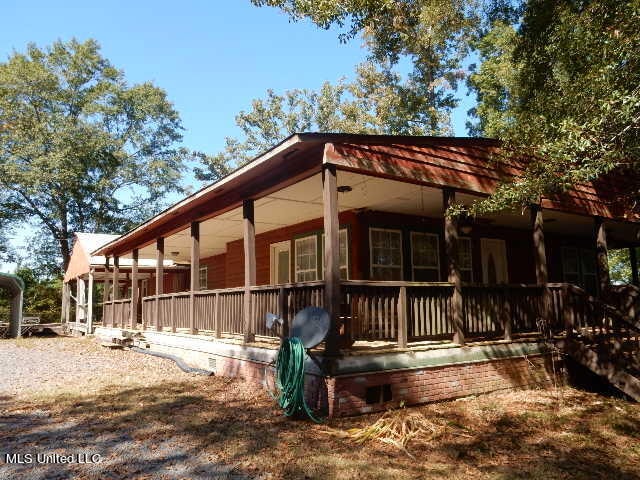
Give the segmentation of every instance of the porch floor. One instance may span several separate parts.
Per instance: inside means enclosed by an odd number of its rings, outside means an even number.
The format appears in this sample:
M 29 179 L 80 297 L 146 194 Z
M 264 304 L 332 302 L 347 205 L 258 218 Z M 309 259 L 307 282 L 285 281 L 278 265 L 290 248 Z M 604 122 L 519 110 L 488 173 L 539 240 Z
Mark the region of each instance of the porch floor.
M 356 341 L 350 348 L 341 348 L 340 353 L 344 356 L 350 356 L 393 353 L 408 351 L 422 351 L 494 345 L 501 345 L 513 343 L 532 342 L 539 342 L 542 338 L 538 332 L 528 333 L 514 334 L 511 340 L 507 340 L 483 336 L 467 337 L 464 347 L 448 339 L 409 341 L 407 349 L 398 348 L 396 342 L 383 340 L 371 341 Z M 216 337 L 215 331 L 199 330 L 197 334 L 191 334 L 187 328 L 177 328 L 175 332 L 166 327 L 157 331 L 155 328 L 140 329 L 120 328 L 124 331 L 141 334 L 148 332 L 160 333 L 195 339 L 219 342 L 234 345 L 275 350 L 279 348 L 280 344 L 279 339 L 271 337 L 256 336 L 255 341 L 245 344 L 241 335 L 223 333 L 220 338 Z M 309 351 L 313 353 L 322 354 L 324 350 L 324 344 L 321 344 Z

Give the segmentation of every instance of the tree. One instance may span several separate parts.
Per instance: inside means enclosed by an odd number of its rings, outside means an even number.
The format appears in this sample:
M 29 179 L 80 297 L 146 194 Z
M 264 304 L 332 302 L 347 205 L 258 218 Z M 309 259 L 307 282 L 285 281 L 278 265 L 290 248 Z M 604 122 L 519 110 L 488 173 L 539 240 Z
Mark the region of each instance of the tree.
M 505 154 L 522 156 L 530 161 L 521 181 L 501 185 L 495 195 L 475 206 L 476 212 L 519 206 L 538 200 L 541 195 L 561 192 L 581 182 L 594 180 L 615 170 L 637 175 L 640 165 L 640 59 L 637 54 L 640 49 L 640 4 L 639 0 L 572 1 L 530 0 L 526 3 L 521 24 L 517 29 L 508 25 L 496 24 L 492 33 L 484 38 L 480 50 L 483 62 L 477 73 L 470 78 L 470 86 L 478 93 L 478 105 L 474 112 L 478 121 L 473 127 L 473 132 L 500 136 L 505 142 Z M 637 186 L 628 191 L 626 201 L 633 206 L 637 216 L 640 193 Z
M 474 2 L 460 0 L 388 1 L 356 0 L 317 2 L 298 0 L 253 0 L 254 5 L 279 7 L 295 20 L 309 19 L 323 29 L 335 25 L 347 28 L 339 36 L 345 42 L 361 35 L 370 52 L 368 61 L 356 67 L 355 79 L 351 82 L 326 83 L 317 91 L 295 89 L 280 95 L 269 89 L 265 99 L 253 100 L 251 111 L 239 113 L 235 121 L 242 131 L 243 139 L 227 138 L 224 151 L 208 159 L 212 164 L 209 169 L 196 169 L 196 175 L 200 180 L 218 176 L 219 166 L 230 162 L 243 163 L 276 144 L 290 134 L 303 131 L 423 135 L 451 135 L 450 114 L 457 104 L 454 92 L 464 73 L 460 65 L 468 52 L 470 41 L 478 36 L 489 18 L 513 18 L 514 10 L 504 0 L 478 0 Z M 414 67 L 405 79 L 399 72 L 400 62 L 408 59 Z
M 31 43 L 25 53 L 14 52 L 6 63 L 0 64 L 0 217 L 15 226 L 30 222 L 51 242 L 57 245 L 57 257 L 65 269 L 69 261 L 71 237 L 74 231 L 103 231 L 121 233 L 160 208 L 163 197 L 168 193 L 181 191 L 179 180 L 185 161 L 192 154 L 177 145 L 181 138 L 180 117 L 163 90 L 148 82 L 129 86 L 123 74 L 102 57 L 97 41 L 67 42 L 58 41 L 43 50 Z
M 438 135 L 450 133 L 449 111 L 436 110 L 430 104 L 423 90 L 423 85 L 403 80 L 400 75 L 388 68 L 379 67 L 369 62 L 357 66 L 355 82 L 347 82 L 343 79 L 335 84 L 325 82 L 319 90 L 297 89 L 287 91 L 283 94 L 278 94 L 272 90 L 267 91 L 266 98 L 253 100 L 251 111 L 242 111 L 236 117 L 236 122 L 242 132 L 244 139 L 227 138 L 225 150 L 215 156 L 202 158 L 207 169 L 196 168 L 196 177 L 204 181 L 217 178 L 222 170 L 221 166 L 245 163 L 260 153 L 270 148 L 291 134 L 306 131 L 383 134 Z

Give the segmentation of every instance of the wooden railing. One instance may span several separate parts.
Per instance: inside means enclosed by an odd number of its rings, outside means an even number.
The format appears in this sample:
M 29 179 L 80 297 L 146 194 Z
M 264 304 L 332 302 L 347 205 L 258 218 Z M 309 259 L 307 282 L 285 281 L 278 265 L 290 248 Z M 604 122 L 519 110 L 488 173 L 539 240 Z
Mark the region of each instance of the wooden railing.
M 103 324 L 115 327 L 128 327 L 130 324 L 131 299 L 120 299 L 118 300 L 105 302 L 103 306 Z
M 537 319 L 543 315 L 542 305 L 544 289 L 537 285 L 499 285 L 495 286 L 477 285 L 465 285 L 462 290 L 463 300 L 464 334 L 472 336 L 493 336 L 504 335 L 508 336 L 512 333 L 519 333 L 537 331 Z
M 640 325 L 640 288 L 634 285 L 624 284 L 626 285 L 615 285 L 611 286 L 609 292 L 606 293 L 606 301 L 627 317 L 631 318 L 637 325 Z
M 589 330 L 606 333 L 613 328 L 614 324 L 605 324 L 607 310 L 601 301 L 589 297 L 577 287 L 559 283 L 544 285 L 506 285 L 494 286 L 465 284 L 462 288 L 462 329 L 466 338 L 511 338 L 511 334 L 536 332 L 542 328 L 556 334 L 564 333 L 569 318 L 573 329 L 583 332 Z M 452 307 L 453 285 L 448 283 L 388 282 L 352 281 L 341 281 L 340 330 L 345 343 L 360 341 L 382 341 L 395 343 L 403 347 L 410 341 L 453 339 Z M 213 332 L 219 337 L 225 334 L 240 335 L 246 333 L 244 305 L 245 295 L 250 297 L 249 329 L 257 336 L 272 337 L 286 333 L 293 316 L 303 308 L 311 305 L 324 306 L 324 281 L 289 284 L 231 288 L 194 292 L 195 331 Z M 190 292 L 181 292 L 147 297 L 142 300 L 142 313 L 146 327 L 172 330 L 190 328 Z M 111 315 L 115 312 L 115 326 L 129 326 L 130 299 L 104 303 L 104 318 L 106 323 L 111 322 Z M 268 331 L 265 324 L 265 317 L 268 312 L 276 314 L 286 321 L 282 330 Z M 618 312 L 621 317 L 632 323 L 634 319 Z
M 625 369 L 633 371 L 637 374 L 640 370 L 640 330 L 634 319 L 625 315 L 617 309 L 590 295 L 580 288 L 569 284 L 565 289 L 567 293 L 564 315 L 566 338 L 569 343 L 576 340 L 598 354 L 601 360 L 615 364 L 622 365 Z

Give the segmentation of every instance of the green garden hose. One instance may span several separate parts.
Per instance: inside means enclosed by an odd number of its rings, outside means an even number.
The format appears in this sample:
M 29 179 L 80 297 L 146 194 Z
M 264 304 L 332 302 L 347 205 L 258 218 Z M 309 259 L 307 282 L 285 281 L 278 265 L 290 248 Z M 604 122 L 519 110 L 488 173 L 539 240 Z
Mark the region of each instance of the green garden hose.
M 277 356 L 276 363 L 275 383 L 277 390 L 276 398 L 280 407 L 283 409 L 286 416 L 292 416 L 300 413 L 304 413 L 312 420 L 317 423 L 323 422 L 315 416 L 305 401 L 304 388 L 305 371 L 304 370 L 306 354 L 304 346 L 299 338 L 294 337 L 283 339 Z

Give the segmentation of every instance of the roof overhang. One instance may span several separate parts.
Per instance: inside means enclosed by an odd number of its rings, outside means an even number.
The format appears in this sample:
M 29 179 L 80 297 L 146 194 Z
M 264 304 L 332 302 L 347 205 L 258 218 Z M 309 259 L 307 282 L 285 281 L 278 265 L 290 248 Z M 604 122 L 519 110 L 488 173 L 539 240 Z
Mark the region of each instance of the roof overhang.
M 500 142 L 492 139 L 478 138 L 298 133 L 289 137 L 273 148 L 216 182 L 187 197 L 125 234 L 94 251 L 91 255 L 110 256 L 121 256 L 135 249 L 151 245 L 158 237 L 166 237 L 185 229 L 191 222 L 206 220 L 237 208 L 247 199 L 256 199 L 286 187 L 320 172 L 324 163 L 335 164 L 339 169 L 433 187 L 450 188 L 476 195 L 489 195 L 501 181 L 517 178 L 523 167 L 519 162 L 496 163 L 491 161 L 492 155 L 500 149 Z M 543 199 L 543 206 L 554 210 L 638 223 L 638 218 L 629 216 L 616 203 L 615 184 L 604 182 L 581 185 L 564 197 Z

